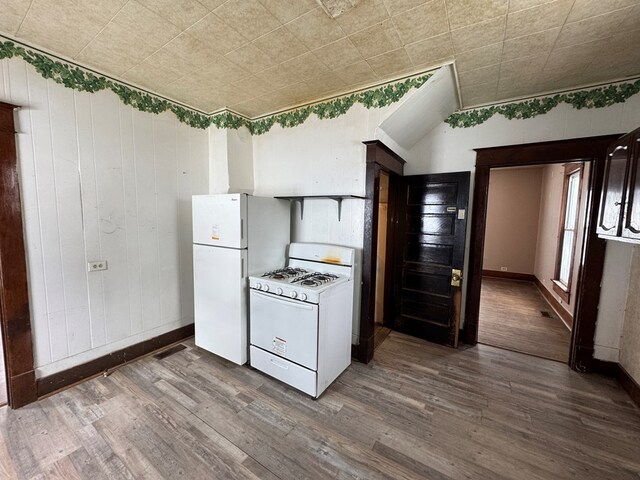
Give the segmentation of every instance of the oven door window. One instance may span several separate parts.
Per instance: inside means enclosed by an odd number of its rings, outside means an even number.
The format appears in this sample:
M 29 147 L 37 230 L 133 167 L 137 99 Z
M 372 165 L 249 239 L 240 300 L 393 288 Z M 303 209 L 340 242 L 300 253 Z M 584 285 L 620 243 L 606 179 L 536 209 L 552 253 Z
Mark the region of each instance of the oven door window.
M 318 320 L 318 305 L 306 303 L 260 292 L 255 290 L 251 290 L 250 297 L 250 334 L 251 344 L 271 353 L 287 359 L 312 370 L 317 370 Z

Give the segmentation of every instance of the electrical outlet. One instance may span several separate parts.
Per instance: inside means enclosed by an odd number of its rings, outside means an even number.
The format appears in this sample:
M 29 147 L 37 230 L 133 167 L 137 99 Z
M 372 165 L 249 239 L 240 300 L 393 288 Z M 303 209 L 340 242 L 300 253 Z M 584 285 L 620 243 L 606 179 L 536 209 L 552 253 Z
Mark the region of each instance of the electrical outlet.
M 500 267 L 500 271 L 504 271 L 504 272 L 508 271 L 508 268 L 506 267 Z
M 88 270 L 89 272 L 106 270 L 108 269 L 107 261 L 92 261 L 88 263 Z

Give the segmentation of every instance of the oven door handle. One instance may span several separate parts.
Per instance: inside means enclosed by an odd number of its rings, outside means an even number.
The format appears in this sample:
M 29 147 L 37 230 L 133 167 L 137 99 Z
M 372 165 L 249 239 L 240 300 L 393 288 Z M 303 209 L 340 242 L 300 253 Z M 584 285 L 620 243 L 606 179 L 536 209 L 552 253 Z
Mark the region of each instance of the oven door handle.
M 254 289 L 250 290 L 254 294 L 270 301 L 278 302 L 289 306 L 310 311 L 313 310 L 315 305 L 311 304 L 304 303 L 300 301 L 292 300 L 281 298 L 272 294 L 267 294 Z

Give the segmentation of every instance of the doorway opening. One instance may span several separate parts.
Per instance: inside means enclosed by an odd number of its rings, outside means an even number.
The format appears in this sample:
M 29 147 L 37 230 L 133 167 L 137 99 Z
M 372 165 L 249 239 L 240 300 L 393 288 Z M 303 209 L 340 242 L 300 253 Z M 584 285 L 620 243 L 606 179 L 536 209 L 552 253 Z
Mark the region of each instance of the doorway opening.
M 491 169 L 489 181 L 479 317 L 478 342 L 566 363 L 568 363 L 576 294 L 580 285 L 579 268 L 583 243 L 589 186 L 590 162 L 568 162 Z
M 390 333 L 391 329 L 385 323 L 385 277 L 387 269 L 391 265 L 387 265 L 387 246 L 389 214 L 389 182 L 390 178 L 387 172 L 381 171 L 380 174 L 378 192 L 378 215 L 376 263 L 375 290 L 375 297 L 374 320 L 375 324 L 374 341 L 374 350 L 378 348 Z

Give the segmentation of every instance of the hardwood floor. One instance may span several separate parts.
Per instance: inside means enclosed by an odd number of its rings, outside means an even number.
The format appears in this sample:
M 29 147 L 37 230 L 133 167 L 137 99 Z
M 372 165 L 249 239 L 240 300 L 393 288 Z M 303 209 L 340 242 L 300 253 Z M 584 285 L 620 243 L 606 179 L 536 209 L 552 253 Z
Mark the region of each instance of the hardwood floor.
M 482 282 L 479 322 L 478 341 L 485 344 L 567 363 L 568 359 L 571 333 L 542 295 L 533 282 L 489 277 L 483 277 Z M 542 311 L 549 312 L 550 318 L 543 316 Z
M 563 364 L 482 345 L 465 350 L 455 350 L 393 332 L 378 349 L 371 365 L 355 363 L 316 401 L 249 368 L 235 366 L 195 347 L 192 340 L 185 342 L 187 348 L 161 360 L 148 357 L 122 367 L 107 377 L 98 377 L 19 410 L 0 409 L 0 478 L 23 479 L 176 479 L 244 478 L 265 479 L 359 478 L 446 479 L 640 479 L 640 412 L 613 379 L 573 372 Z

